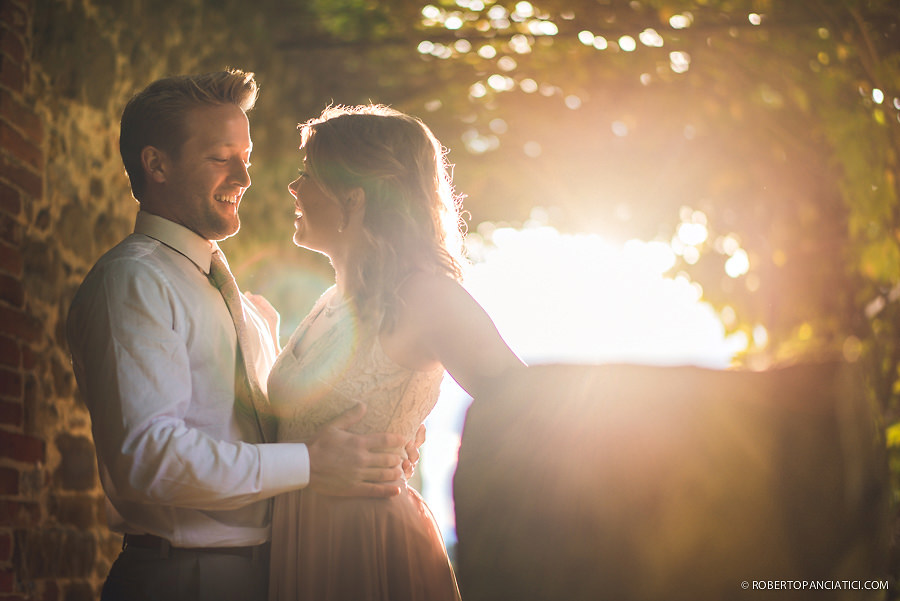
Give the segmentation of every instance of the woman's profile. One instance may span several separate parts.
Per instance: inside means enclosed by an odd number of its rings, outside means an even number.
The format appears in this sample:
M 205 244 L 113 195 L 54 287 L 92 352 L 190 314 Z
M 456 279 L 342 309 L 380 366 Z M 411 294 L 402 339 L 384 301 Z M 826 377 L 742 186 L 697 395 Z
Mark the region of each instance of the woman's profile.
M 436 402 L 445 369 L 477 401 L 498 377 L 524 367 L 502 339 L 487 314 L 460 285 L 462 260 L 459 209 L 442 146 L 422 121 L 383 106 L 333 107 L 300 126 L 304 161 L 302 175 L 288 186 L 295 201 L 295 245 L 328 255 L 335 270 L 335 284 L 323 294 L 286 344 L 268 379 L 270 401 L 279 419 L 278 440 L 308 441 L 322 425 L 361 401 L 366 407 L 365 417 L 352 429 L 358 432 L 395 432 L 411 439 Z M 438 600 L 459 598 L 456 581 L 436 523 L 418 492 L 398 481 L 401 495 L 384 499 L 329 496 L 307 489 L 277 497 L 274 504 L 270 599 L 326 601 L 330 599 Z

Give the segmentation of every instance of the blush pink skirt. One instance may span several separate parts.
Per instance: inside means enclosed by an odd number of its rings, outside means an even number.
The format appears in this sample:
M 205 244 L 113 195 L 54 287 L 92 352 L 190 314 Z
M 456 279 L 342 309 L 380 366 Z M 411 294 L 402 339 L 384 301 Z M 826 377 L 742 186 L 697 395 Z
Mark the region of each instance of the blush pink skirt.
M 274 502 L 269 593 L 269 601 L 444 601 L 456 601 L 460 599 L 457 583 L 445 549 L 441 535 L 431 511 L 416 490 L 406 487 L 398 497 L 375 499 L 324 496 L 310 490 L 296 491 L 276 497 Z

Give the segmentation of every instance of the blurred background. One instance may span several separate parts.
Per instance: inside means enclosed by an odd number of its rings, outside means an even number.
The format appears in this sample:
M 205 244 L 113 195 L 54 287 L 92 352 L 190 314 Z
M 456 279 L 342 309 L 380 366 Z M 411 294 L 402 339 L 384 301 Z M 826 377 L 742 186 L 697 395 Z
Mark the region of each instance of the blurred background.
M 868 396 L 882 417 L 883 445 L 900 448 L 900 191 L 900 7 L 895 0 L 585 0 L 508 1 L 236 0 L 6 0 L 2 6 L 0 81 L 3 152 L 0 179 L 19 202 L 4 201 L 5 248 L 19 249 L 21 261 L 0 266 L 23 291 L 0 299 L 3 311 L 21 312 L 34 333 L 4 325 L 3 335 L 16 343 L 20 358 L 2 367 L 19 385 L 7 396 L 21 411 L 3 430 L 26 438 L 9 439 L 3 465 L 17 476 L 9 522 L 11 590 L 86 599 L 104 576 L 117 541 L 103 532 L 87 417 L 74 386 L 60 329 L 71 297 L 92 262 L 130 231 L 136 209 L 117 152 L 118 117 L 129 96 L 164 75 L 237 67 L 257 73 L 262 95 L 250 118 L 254 146 L 251 188 L 243 198 L 241 233 L 223 244 L 242 287 L 267 296 L 283 315 L 283 335 L 287 336 L 334 277 L 326 259 L 292 246 L 293 202 L 286 189 L 300 164 L 296 126 L 331 104 L 384 103 L 423 119 L 448 149 L 457 192 L 465 196 L 470 291 L 487 309 L 514 350 L 528 362 L 626 362 L 762 369 L 793 362 L 840 357 L 863 368 Z M 422 467 L 424 493 L 438 515 L 449 546 L 455 541 L 449 485 L 467 399 L 449 380 L 429 427 Z M 50 553 L 60 546 L 88 547 L 91 561 L 73 566 Z M 15 454 L 27 438 L 43 445 L 35 455 Z

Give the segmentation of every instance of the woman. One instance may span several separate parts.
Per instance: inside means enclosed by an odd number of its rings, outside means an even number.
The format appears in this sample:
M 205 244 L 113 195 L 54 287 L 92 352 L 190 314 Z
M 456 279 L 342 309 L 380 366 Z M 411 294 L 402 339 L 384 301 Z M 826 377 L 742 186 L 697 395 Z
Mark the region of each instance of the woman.
M 497 378 L 524 366 L 500 337 L 489 317 L 459 284 L 461 243 L 459 213 L 442 147 L 422 121 L 383 106 L 371 105 L 352 108 L 333 107 L 301 126 L 304 172 L 288 187 L 296 202 L 294 244 L 329 256 L 337 283 L 324 293 L 290 339 L 272 370 L 268 384 L 269 398 L 279 418 L 279 440 L 305 441 L 322 425 L 361 400 L 368 409 L 355 429 L 360 432 L 398 432 L 410 439 L 435 404 L 445 368 L 472 397 L 479 398 Z M 456 582 L 433 516 L 417 492 L 399 481 L 400 495 L 383 500 L 324 496 L 308 489 L 276 498 L 274 507 L 270 600 L 438 600 L 459 598 Z

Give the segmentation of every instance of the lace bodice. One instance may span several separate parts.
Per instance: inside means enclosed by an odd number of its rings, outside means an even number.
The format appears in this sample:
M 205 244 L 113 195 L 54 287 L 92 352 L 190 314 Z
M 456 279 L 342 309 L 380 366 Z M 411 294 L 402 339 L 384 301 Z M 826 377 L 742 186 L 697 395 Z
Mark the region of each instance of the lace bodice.
M 268 392 L 271 405 L 279 418 L 278 441 L 305 441 L 321 426 L 351 407 L 358 401 L 367 404 L 366 415 L 351 429 L 357 433 L 380 432 L 400 433 L 410 439 L 436 403 L 443 374 L 441 367 L 423 372 L 399 366 L 384 353 L 377 333 L 363 332 L 350 305 L 338 307 L 332 324 L 314 339 L 307 339 L 311 325 L 323 315 L 335 292 L 334 286 L 322 295 L 308 315 L 293 334 L 276 361 L 268 379 Z M 301 341 L 305 350 L 298 354 Z

